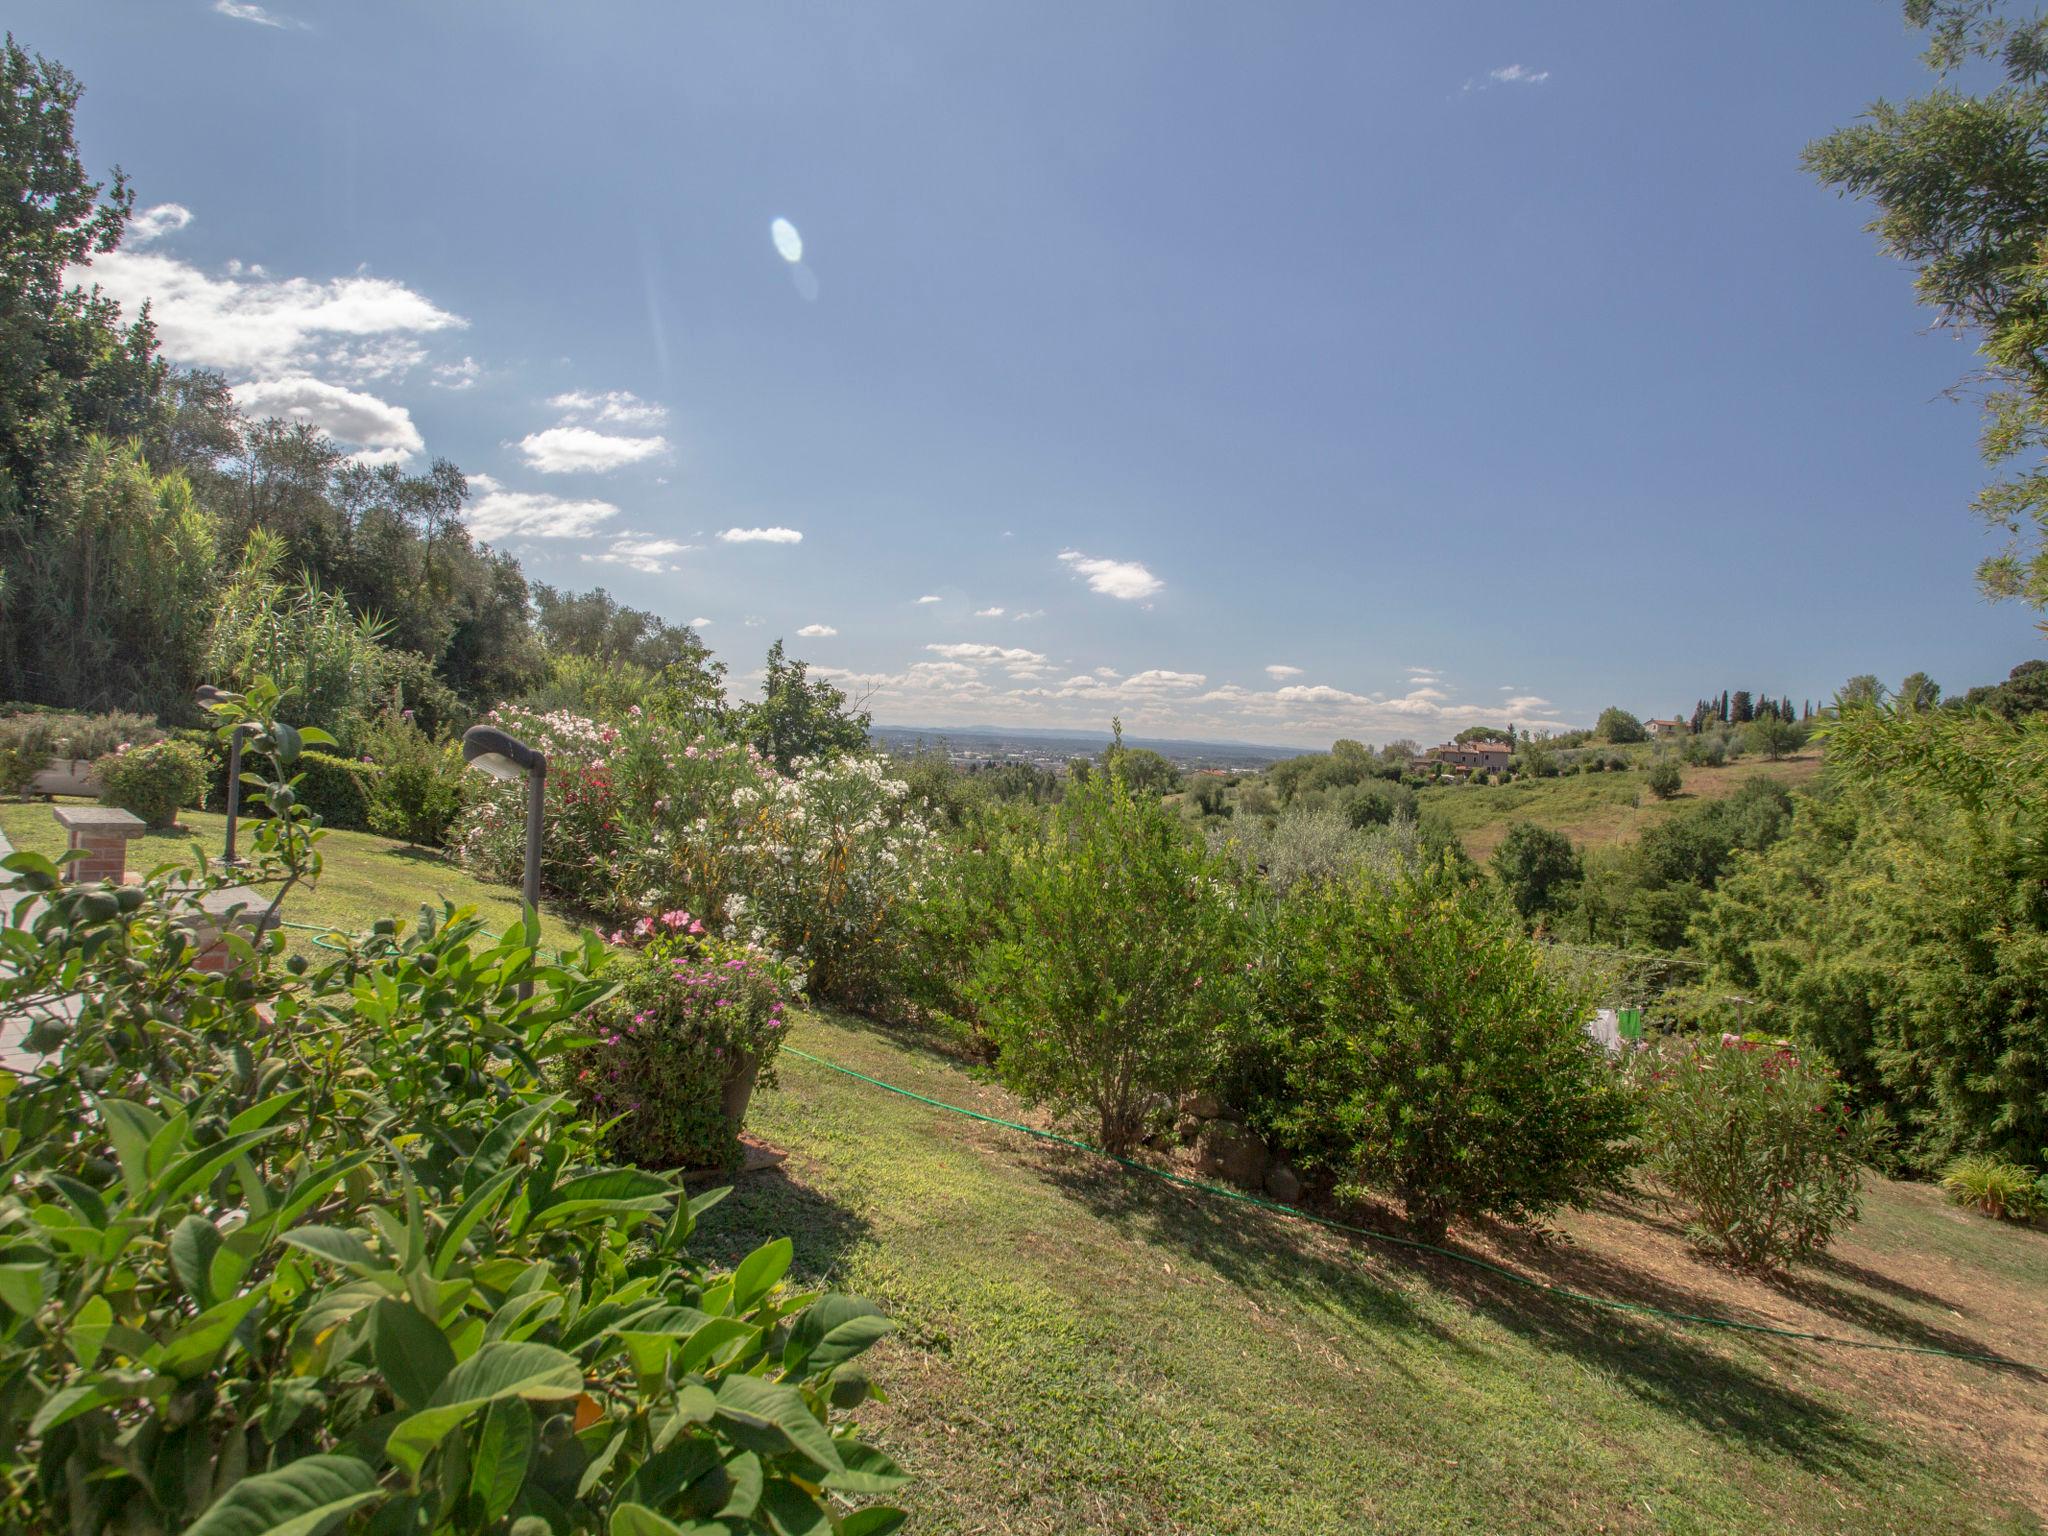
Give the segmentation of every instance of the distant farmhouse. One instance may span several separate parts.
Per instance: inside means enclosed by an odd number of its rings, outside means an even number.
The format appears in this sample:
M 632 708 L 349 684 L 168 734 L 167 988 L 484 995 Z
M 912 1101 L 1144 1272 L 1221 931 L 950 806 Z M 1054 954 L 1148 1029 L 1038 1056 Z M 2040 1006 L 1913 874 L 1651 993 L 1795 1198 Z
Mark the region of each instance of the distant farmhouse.
M 1691 727 L 1687 720 L 1676 717 L 1669 718 L 1657 718 L 1646 721 L 1645 726 L 1653 738 L 1668 738 L 1687 734 Z
M 1484 740 L 1475 740 L 1465 743 L 1449 743 L 1430 749 L 1429 760 L 1456 768 L 1494 770 L 1505 768 L 1512 761 L 1513 749 L 1504 743 Z

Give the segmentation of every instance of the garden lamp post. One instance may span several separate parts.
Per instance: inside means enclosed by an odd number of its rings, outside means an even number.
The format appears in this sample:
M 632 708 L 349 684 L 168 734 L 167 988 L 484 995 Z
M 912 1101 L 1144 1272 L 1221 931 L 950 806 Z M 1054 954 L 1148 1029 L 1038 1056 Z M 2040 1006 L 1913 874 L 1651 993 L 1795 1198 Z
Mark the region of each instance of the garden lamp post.
M 230 733 L 227 777 L 225 845 L 222 863 L 233 868 L 240 863 L 236 849 L 241 776 L 241 757 L 243 736 L 251 727 L 243 723 L 235 726 Z M 232 697 L 228 693 L 207 683 L 196 688 L 195 697 L 202 709 Z
M 513 782 L 525 777 L 528 787 L 527 818 L 522 894 L 525 904 L 537 914 L 539 905 L 542 826 L 545 803 L 546 754 L 492 726 L 476 725 L 464 733 L 461 752 L 466 763 L 497 779 Z M 531 980 L 521 982 L 521 996 L 531 996 Z

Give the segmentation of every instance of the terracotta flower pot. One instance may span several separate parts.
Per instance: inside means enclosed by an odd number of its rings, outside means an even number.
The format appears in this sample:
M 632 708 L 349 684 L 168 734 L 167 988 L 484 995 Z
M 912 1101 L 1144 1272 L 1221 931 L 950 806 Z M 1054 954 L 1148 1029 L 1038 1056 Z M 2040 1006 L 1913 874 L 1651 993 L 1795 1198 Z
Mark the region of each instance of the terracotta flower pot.
M 737 1137 L 743 1125 L 746 1111 L 758 1077 L 759 1059 L 754 1053 L 743 1053 L 738 1056 L 721 1089 L 721 1108 L 730 1134 Z

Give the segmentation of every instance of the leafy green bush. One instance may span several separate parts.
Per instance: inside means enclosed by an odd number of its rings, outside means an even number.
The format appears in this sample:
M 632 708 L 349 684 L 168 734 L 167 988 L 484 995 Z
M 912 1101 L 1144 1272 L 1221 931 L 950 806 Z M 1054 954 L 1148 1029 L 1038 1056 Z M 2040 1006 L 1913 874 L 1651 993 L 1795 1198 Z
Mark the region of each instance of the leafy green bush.
M 328 752 L 310 750 L 303 753 L 297 763 L 300 776 L 296 789 L 298 796 L 328 828 L 356 831 L 370 830 L 370 807 L 380 771 L 374 764 Z
M 208 773 L 205 757 L 196 749 L 183 741 L 162 740 L 145 745 L 112 752 L 98 760 L 93 771 L 102 784 L 102 802 L 134 813 L 153 829 L 175 826 L 178 810 L 199 805 L 207 787 Z
M 1568 835 L 1555 830 L 1520 821 L 1512 823 L 1492 858 L 1492 867 L 1520 916 L 1529 921 L 1563 903 L 1570 889 L 1583 878 L 1583 864 Z
M 1226 866 L 1199 847 L 1176 812 L 1124 785 L 1115 746 L 1107 770 L 1070 785 L 1042 840 L 1021 850 L 1012 870 L 1008 909 L 1000 915 L 997 936 L 978 956 L 975 989 L 1000 1052 L 996 1070 L 1027 1102 L 1095 1114 L 1102 1147 L 1122 1154 L 1143 1134 L 1156 1102 L 1175 1100 L 1208 1074 L 1215 1060 L 1216 1028 L 1237 995 L 1242 923 Z
M 387 714 L 367 730 L 365 744 L 377 771 L 365 780 L 367 825 L 373 831 L 420 846 L 440 846 L 461 810 L 464 767 L 453 742 L 436 742 L 406 714 Z
M 12 714 L 0 720 L 0 793 L 19 794 L 28 791 L 31 780 L 54 760 L 96 760 L 121 748 L 156 742 L 165 735 L 152 718 L 144 715 L 118 712 L 104 715 L 89 715 L 60 710 L 39 709 Z
M 1840 1227 L 1856 1219 L 1863 1168 L 1879 1147 L 1876 1121 L 1852 1116 L 1844 1086 L 1831 1068 L 1780 1043 L 1728 1036 L 1720 1043 L 1673 1046 L 1646 1055 L 1637 1067 L 1645 1098 L 1645 1158 L 1675 1204 L 1690 1212 L 1689 1233 L 1695 1242 L 1747 1267 L 1772 1267 L 1822 1250 Z
M 1683 782 L 1681 771 L 1678 764 L 1668 759 L 1661 759 L 1650 767 L 1647 777 L 1647 786 L 1658 799 L 1671 799 L 1681 792 Z
M 1425 1238 L 1440 1238 L 1452 1218 L 1484 1213 L 1525 1221 L 1620 1183 L 1629 1165 L 1636 1115 L 1633 1097 L 1582 1028 L 1591 1006 L 1559 971 L 1553 971 L 1488 888 L 1462 879 L 1448 860 L 1434 869 L 1392 880 L 1297 888 L 1277 912 L 1254 978 L 1255 1002 L 1233 1048 L 1233 1087 L 1256 1125 L 1302 1165 L 1328 1173 L 1340 1194 L 1391 1190 Z
M 2026 1221 L 2048 1209 L 2048 1194 L 2032 1170 L 1993 1156 L 1973 1153 L 1953 1160 L 1942 1172 L 1941 1185 L 1954 1203 L 2005 1220 Z
M 193 970 L 191 872 L 116 893 L 63 887 L 50 860 L 17 853 L 5 868 L 45 904 L 29 927 L 0 929 L 0 1012 L 41 1014 L 28 1048 L 56 1054 L 0 1097 L 0 1316 L 0 1527 L 246 1533 L 357 1531 L 651 1533 L 680 1529 L 877 1536 L 901 1525 L 900 1511 L 846 1505 L 901 1485 L 902 1474 L 836 1416 L 868 1393 L 854 1359 L 890 1327 L 865 1301 L 792 1289 L 788 1239 L 765 1243 L 729 1274 L 712 1274 L 685 1252 L 698 1213 L 722 1191 L 688 1200 L 669 1177 L 596 1161 L 592 1127 L 545 1080 L 550 1064 L 578 1043 L 577 1020 L 605 994 L 593 938 L 577 953 L 542 959 L 532 921 L 487 945 L 470 913 L 424 913 L 416 928 L 384 923 L 320 967 L 243 945 L 232 974 Z M 317 828 L 289 788 L 301 739 L 264 717 L 251 746 L 266 759 L 252 848 L 263 873 L 289 883 L 317 870 Z M 58 993 L 78 999 L 69 1019 L 46 1010 Z
M 800 980 L 787 964 L 757 949 L 704 936 L 702 924 L 686 912 L 672 911 L 639 924 L 645 947 L 616 964 L 618 990 L 585 1022 L 599 1034 L 598 1043 L 577 1052 L 564 1067 L 563 1082 L 589 1115 L 610 1125 L 605 1144 L 614 1154 L 648 1168 L 736 1167 L 740 1153 L 734 1109 L 755 1084 L 772 1086 L 786 1023 L 782 1010 L 800 994 Z

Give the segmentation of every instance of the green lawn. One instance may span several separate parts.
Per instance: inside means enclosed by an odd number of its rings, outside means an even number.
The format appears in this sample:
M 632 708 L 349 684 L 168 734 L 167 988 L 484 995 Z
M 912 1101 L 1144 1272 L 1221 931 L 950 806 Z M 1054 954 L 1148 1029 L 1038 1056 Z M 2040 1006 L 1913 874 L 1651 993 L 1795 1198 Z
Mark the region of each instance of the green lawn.
M 288 896 L 282 915 L 287 922 L 333 926 L 354 932 L 385 916 L 413 919 L 423 904 L 438 908 L 444 900 L 475 907 L 494 933 L 517 919 L 520 907 L 517 891 L 477 880 L 437 851 L 417 848 L 367 833 L 332 831 L 319 844 L 325 867 L 317 886 L 302 886 Z M 216 859 L 222 851 L 225 819 L 219 814 L 185 811 L 180 816 L 181 830 L 146 833 L 130 844 L 129 868 L 136 875 L 172 861 L 190 862 L 195 841 Z M 46 803 L 0 803 L 0 829 L 17 848 L 56 856 L 66 843 Z M 548 946 L 573 942 L 580 926 L 543 904 L 543 939 Z M 287 930 L 287 941 L 296 947 L 310 941 L 315 934 Z
M 791 1154 L 783 1169 L 752 1175 L 706 1221 L 706 1240 L 726 1259 L 779 1232 L 794 1236 L 804 1271 L 879 1300 L 903 1325 L 875 1368 L 893 1402 L 875 1416 L 884 1440 L 919 1477 L 912 1500 L 923 1532 L 1913 1532 L 2037 1531 L 2039 1482 L 1997 1484 L 2002 1444 L 2044 1445 L 2042 1383 L 2012 1371 L 1676 1328 L 1558 1301 L 1440 1260 L 1420 1264 L 941 1112 L 788 1057 L 780 1090 L 756 1096 L 752 1129 Z M 1597 1215 L 1568 1243 L 1526 1249 L 1527 1268 L 1609 1293 L 1859 1337 L 2048 1352 L 2048 1234 L 2016 1232 L 1946 1210 L 1924 1190 L 1885 1185 L 1870 1202 L 1883 1253 L 1845 1246 L 1838 1266 L 1767 1288 L 1689 1259 L 1667 1226 L 1630 1206 Z M 896 1084 L 986 1112 L 1015 1113 L 1004 1095 L 932 1051 L 849 1017 L 809 1016 L 793 1043 Z M 1941 1278 L 1981 1253 L 1995 1299 L 1949 1295 Z M 1919 1294 L 1890 1272 L 1928 1277 Z

